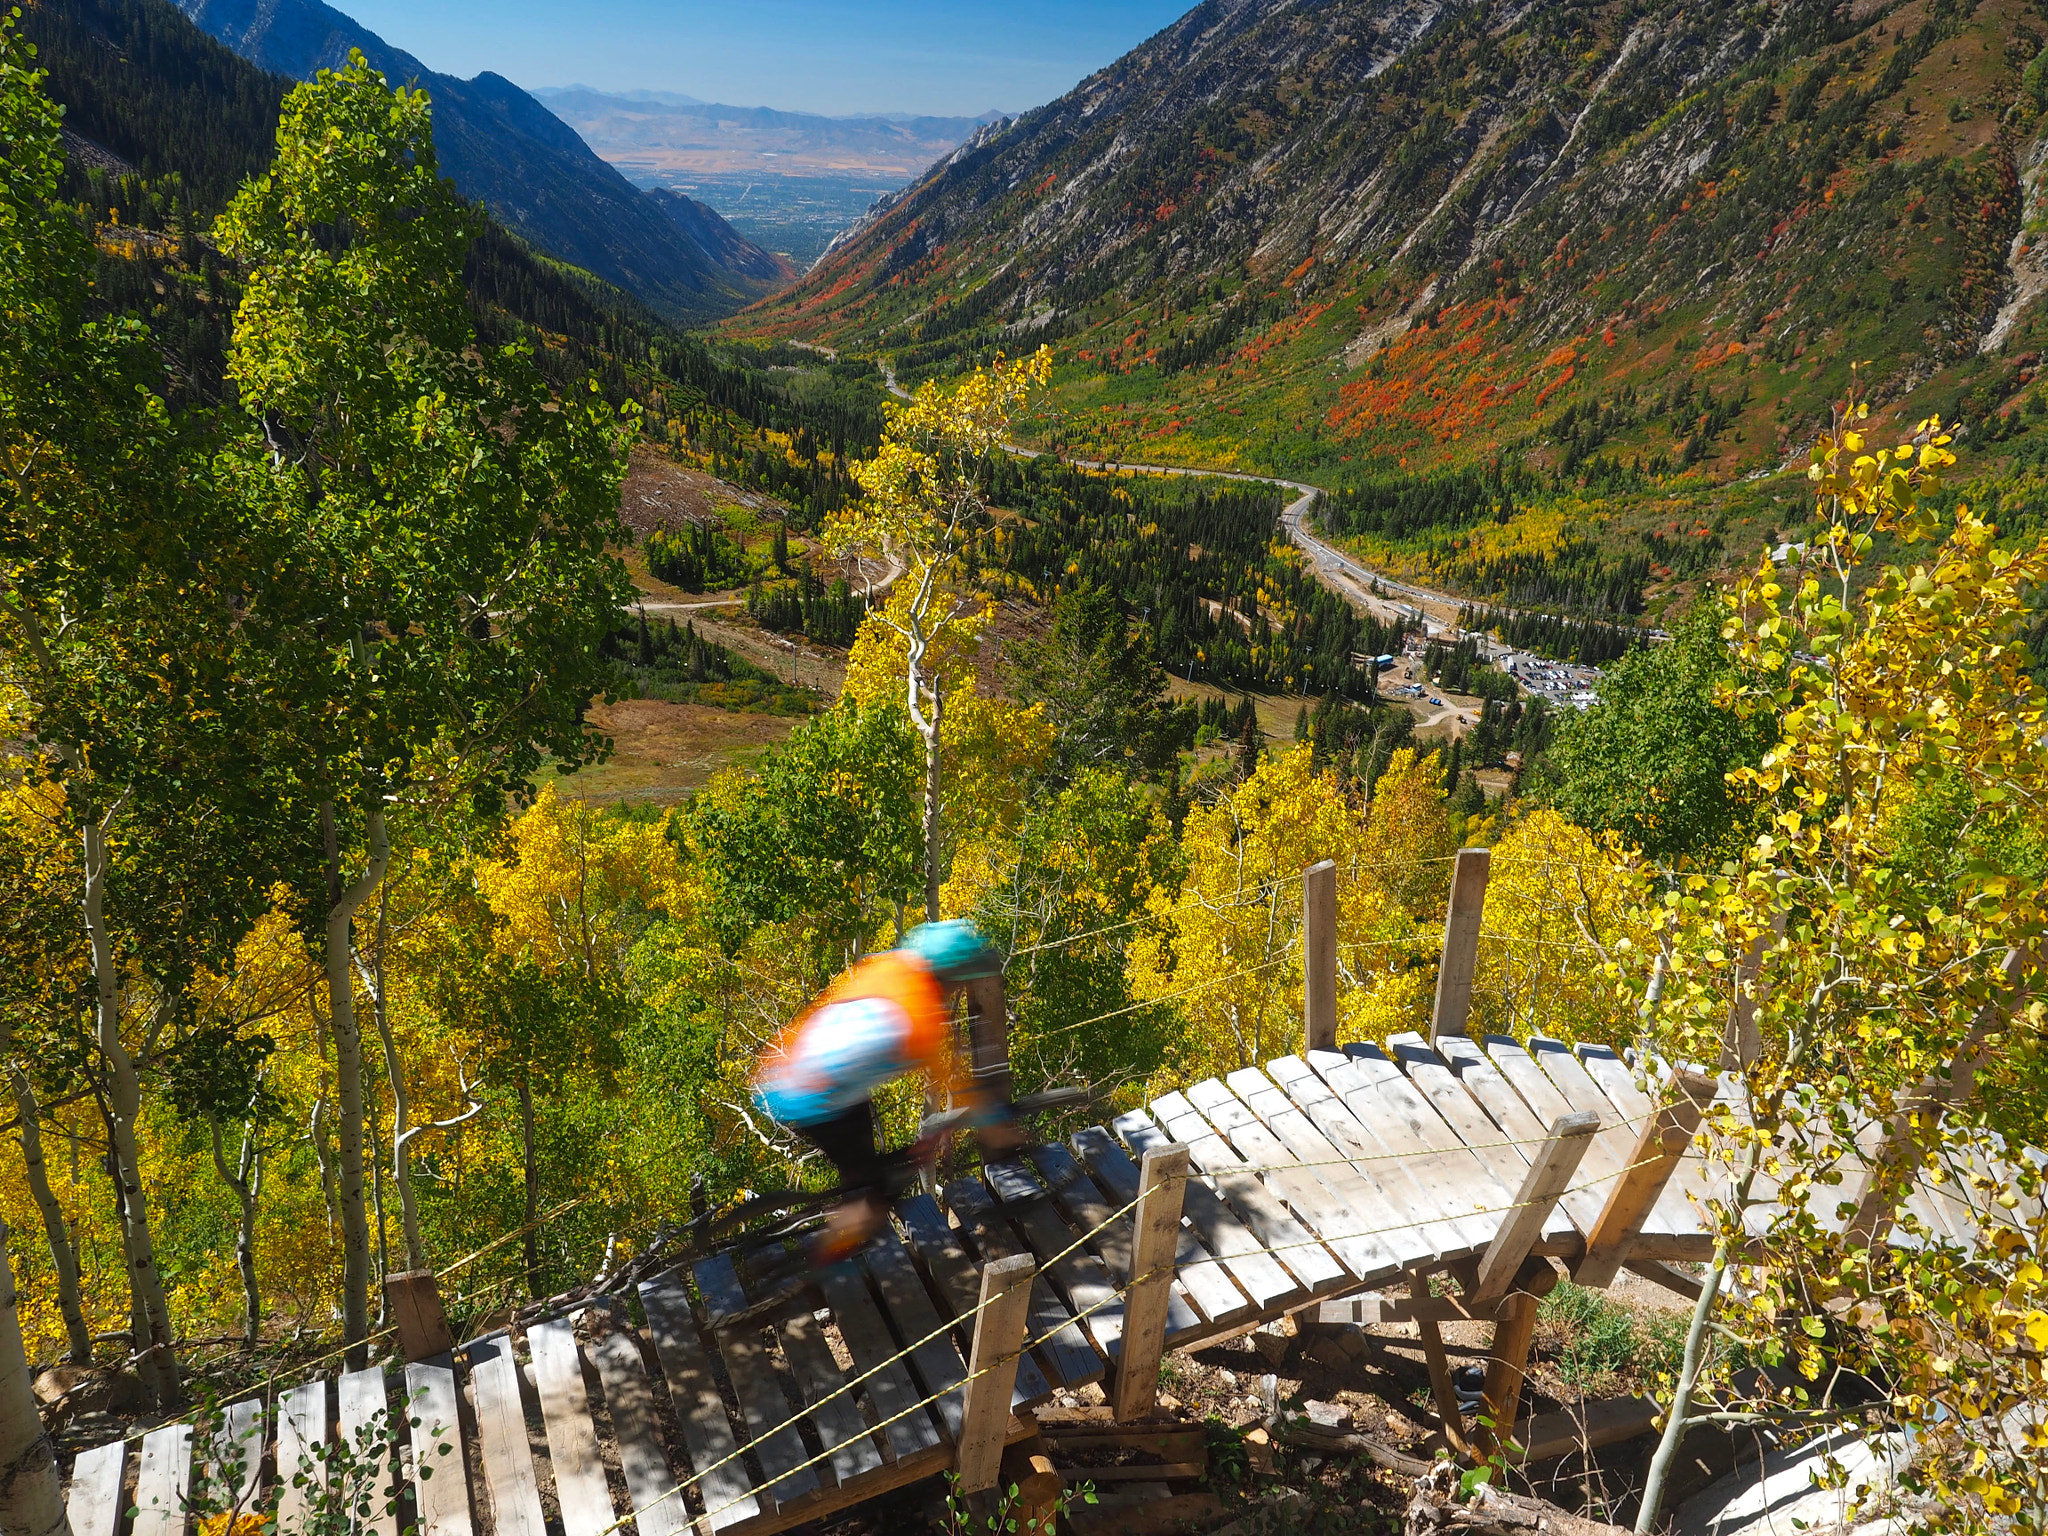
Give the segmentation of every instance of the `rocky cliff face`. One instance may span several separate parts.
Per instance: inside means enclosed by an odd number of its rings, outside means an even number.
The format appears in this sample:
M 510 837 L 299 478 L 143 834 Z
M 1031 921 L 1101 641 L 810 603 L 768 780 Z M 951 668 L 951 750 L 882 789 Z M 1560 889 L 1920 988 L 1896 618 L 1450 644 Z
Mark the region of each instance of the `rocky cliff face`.
M 2047 20 L 2033 0 L 1641 1 L 1627 6 L 1497 0 L 1212 0 L 1051 105 L 983 134 L 836 247 L 797 288 L 736 324 L 893 353 L 905 379 L 1049 340 L 1060 348 L 1062 420 L 1049 439 L 1127 457 L 1246 463 L 1332 476 L 1505 454 L 1554 470 L 1598 458 L 1730 474 L 1783 462 L 1848 382 L 1852 361 L 1879 400 L 1962 413 L 1983 437 L 2005 431 L 2041 339 L 2025 216 L 2040 175 Z
M 672 320 L 693 324 L 729 314 L 786 282 L 783 265 L 703 209 L 725 232 L 705 243 L 593 153 L 570 128 L 514 83 L 488 72 L 466 81 L 433 72 L 320 0 L 176 0 L 188 17 L 249 61 L 298 80 L 345 64 L 355 48 L 394 83 L 427 88 L 433 103 L 436 145 L 443 171 L 466 196 L 487 205 L 501 221 L 545 252 L 623 287 Z

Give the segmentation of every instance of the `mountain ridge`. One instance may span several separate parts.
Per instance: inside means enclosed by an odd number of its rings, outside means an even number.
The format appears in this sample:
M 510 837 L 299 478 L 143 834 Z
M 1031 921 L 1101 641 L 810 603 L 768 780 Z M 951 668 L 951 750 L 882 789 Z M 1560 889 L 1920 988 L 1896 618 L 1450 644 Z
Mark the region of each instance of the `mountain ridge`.
M 435 72 L 321 0 L 174 0 L 188 19 L 253 63 L 300 81 L 344 65 L 355 49 L 395 84 L 417 84 L 428 90 L 434 105 L 435 137 L 442 170 L 464 195 L 487 206 L 513 230 L 547 253 L 631 292 L 671 320 L 698 324 L 730 313 L 779 287 L 789 274 L 783 264 L 728 227 L 705 238 L 698 233 L 720 216 L 698 203 L 688 211 L 656 204 L 592 151 L 568 125 L 514 83 L 488 70 L 467 81 Z

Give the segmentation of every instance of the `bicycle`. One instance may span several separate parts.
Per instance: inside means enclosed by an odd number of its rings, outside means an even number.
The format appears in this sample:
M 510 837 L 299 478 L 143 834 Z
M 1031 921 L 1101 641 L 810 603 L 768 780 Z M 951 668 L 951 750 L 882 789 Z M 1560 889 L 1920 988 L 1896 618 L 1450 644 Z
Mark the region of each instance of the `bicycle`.
M 720 1213 L 705 1213 L 691 1222 L 691 1249 L 706 1253 L 730 1246 L 737 1262 L 765 1292 L 745 1309 L 708 1318 L 715 1328 L 763 1325 L 790 1309 L 810 1285 L 808 1245 L 783 1246 L 825 1220 L 831 1210 L 856 1193 L 840 1185 L 820 1191 L 785 1189 L 761 1192 Z M 974 1111 L 957 1109 L 928 1114 L 920 1124 L 918 1137 L 907 1146 L 884 1154 L 879 1194 L 889 1205 L 911 1193 L 948 1139 L 971 1121 Z M 1013 1099 L 1006 1108 L 1009 1121 L 1091 1102 L 1100 1095 L 1092 1088 L 1067 1086 Z

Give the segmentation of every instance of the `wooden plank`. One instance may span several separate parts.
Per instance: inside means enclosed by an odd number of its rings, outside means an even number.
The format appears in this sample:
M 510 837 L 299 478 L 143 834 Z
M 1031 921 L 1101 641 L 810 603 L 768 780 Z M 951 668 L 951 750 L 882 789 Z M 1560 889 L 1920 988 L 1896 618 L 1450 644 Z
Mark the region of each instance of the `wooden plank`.
M 789 1365 L 791 1379 L 810 1410 L 808 1421 L 830 1458 L 820 1466 L 828 1468 L 832 1479 L 841 1484 L 880 1469 L 886 1461 L 832 1352 L 818 1314 L 800 1310 L 777 1321 L 775 1331 Z
M 527 1334 L 564 1536 L 605 1536 L 615 1517 L 590 1409 L 582 1355 L 570 1323 L 553 1321 L 534 1324 Z M 686 1413 L 683 1396 L 670 1387 L 680 1413 Z
M 262 1478 L 266 1435 L 264 1407 L 261 1398 L 248 1398 L 230 1404 L 223 1413 L 220 1434 L 221 1461 L 209 1469 L 210 1479 L 216 1483 L 216 1491 L 229 1497 L 236 1513 L 252 1512 L 256 1509 Z M 231 1487 L 217 1486 L 228 1481 L 225 1464 L 227 1447 L 234 1447 L 239 1457 L 239 1466 Z
M 1393 1249 L 1372 1230 L 1399 1220 L 1389 1210 L 1387 1220 L 1375 1221 L 1376 1209 L 1362 1210 L 1337 1194 L 1326 1180 L 1350 1171 L 1348 1162 L 1332 1162 L 1339 1154 L 1325 1143 L 1322 1151 L 1327 1167 L 1305 1168 L 1293 1149 L 1253 1112 L 1231 1085 L 1213 1078 L 1191 1085 L 1185 1096 L 1251 1165 L 1264 1168 L 1267 1186 L 1283 1195 L 1298 1216 L 1345 1265 L 1353 1280 L 1344 1289 L 1378 1283 L 1399 1272 L 1403 1264 Z M 1256 1093 L 1271 1090 L 1270 1081 L 1256 1071 L 1232 1075 Z
M 1346 1139 L 1342 1143 L 1324 1131 L 1308 1110 L 1264 1073 L 1251 1069 L 1231 1074 L 1226 1083 L 1247 1108 L 1324 1187 L 1343 1215 L 1341 1223 L 1325 1232 L 1326 1238 L 1341 1230 L 1371 1234 L 1370 1242 L 1396 1270 L 1438 1257 L 1438 1250 L 1426 1223 L 1396 1206 L 1379 1177 L 1395 1173 L 1382 1160 L 1359 1164 L 1350 1159 L 1383 1156 L 1385 1149 L 1326 1091 L 1313 1097 L 1319 1115 Z M 1372 1282 L 1373 1276 L 1360 1271 L 1363 1284 Z M 1288 1059 L 1308 1071 L 1300 1058 Z
M 1511 1186 L 1501 1186 L 1483 1160 L 1463 1143 L 1425 1097 L 1378 1046 L 1353 1043 L 1342 1056 L 1315 1052 L 1308 1063 L 1362 1123 L 1368 1124 L 1379 1139 L 1400 1156 L 1395 1166 L 1414 1181 L 1424 1205 L 1454 1226 L 1468 1253 L 1483 1250 L 1497 1231 Z
M 74 1461 L 66 1506 L 72 1536 L 114 1536 L 121 1513 L 126 1444 L 119 1440 L 80 1452 Z
M 1624 1260 L 1632 1256 L 1636 1241 L 1695 1133 L 1714 1092 L 1713 1080 L 1703 1075 L 1683 1072 L 1678 1079 L 1679 1093 L 1642 1125 L 1625 1167 L 1587 1239 L 1587 1252 L 1574 1268 L 1574 1280 L 1581 1285 L 1601 1288 L 1611 1284 Z
M 446 1355 L 406 1364 L 405 1375 L 413 1471 L 412 1482 L 420 1536 L 470 1536 L 472 1525 L 458 1390 L 452 1356 Z
M 957 1444 L 964 1404 L 961 1386 L 967 1373 L 964 1361 L 918 1276 L 911 1258 L 893 1232 L 885 1231 L 864 1249 L 861 1257 L 892 1333 L 908 1351 L 908 1365 L 924 1396 L 939 1398 L 934 1407 L 947 1439 Z
M 339 1436 L 359 1462 L 374 1447 L 382 1447 L 389 1473 L 381 1488 L 374 1490 L 373 1514 L 363 1536 L 398 1536 L 397 1504 L 400 1474 L 394 1459 L 404 1413 L 389 1410 L 386 1379 L 381 1369 L 373 1368 L 341 1375 L 337 1383 L 337 1415 Z
M 327 1382 L 319 1378 L 279 1394 L 275 1450 L 275 1472 L 279 1483 L 278 1530 L 291 1536 L 303 1530 L 312 1511 L 313 1497 L 327 1485 L 328 1467 L 316 1451 L 328 1441 Z M 301 1476 L 312 1486 L 300 1486 Z
M 1031 1323 L 1026 1337 L 1033 1340 L 1050 1376 L 1069 1388 L 1102 1379 L 1105 1363 L 1073 1321 L 1071 1312 L 1043 1274 L 1033 1280 Z M 978 1179 L 961 1179 L 945 1187 L 945 1202 L 962 1224 L 960 1231 L 971 1241 L 982 1264 L 1028 1251 L 1028 1246 L 1014 1231 Z
M 1600 1114 L 1603 1124 L 1601 1133 L 1628 1155 L 1647 1116 L 1624 1111 L 1605 1093 L 1576 1054 L 1564 1043 L 1548 1037 L 1532 1035 L 1525 1048 L 1532 1059 L 1577 1111 Z M 1706 1231 L 1705 1219 L 1676 1184 L 1676 1168 L 1672 1181 L 1668 1182 L 1645 1221 L 1645 1230 L 1663 1233 L 1689 1233 Z
M 1531 1156 L 1547 1137 L 1547 1124 L 1526 1104 L 1476 1042 L 1465 1036 L 1444 1036 L 1437 1043 L 1438 1050 L 1459 1083 L 1509 1140 L 1520 1142 L 1523 1156 Z M 1593 1190 L 1584 1187 L 1583 1162 L 1580 1180 L 1561 1197 L 1560 1205 L 1581 1235 L 1591 1229 L 1603 1202 Z
M 1576 1108 L 1567 1096 L 1546 1076 L 1520 1044 L 1507 1036 L 1487 1035 L 1481 1044 L 1496 1068 L 1545 1126 Z M 1582 1162 L 1579 1182 L 1588 1185 L 1604 1207 L 1640 1133 L 1641 1122 L 1604 1127 Z
M 1171 1093 L 1154 1102 L 1150 1109 L 1161 1130 L 1174 1140 L 1188 1145 L 1194 1162 L 1277 1260 L 1299 1279 L 1309 1297 L 1353 1285 L 1346 1266 L 1288 1212 L 1281 1199 L 1271 1191 L 1182 1094 Z
M 1574 1051 L 1583 1068 L 1625 1119 L 1637 1122 L 1655 1111 L 1655 1102 L 1643 1086 L 1636 1083 L 1634 1071 L 1609 1046 L 1581 1043 Z M 1709 1200 L 1714 1197 L 1716 1173 L 1697 1146 L 1689 1148 L 1673 1179 L 1673 1188 L 1691 1205 L 1696 1223 L 1704 1230 L 1708 1222 Z
M 968 1254 L 936 1201 L 922 1193 L 898 1203 L 896 1212 L 908 1235 L 911 1250 L 932 1281 L 956 1326 L 953 1334 L 956 1345 L 971 1345 L 972 1320 L 980 1289 L 980 1268 Z M 1055 1390 L 1029 1351 L 1018 1363 L 1012 1412 L 1019 1412 L 1047 1401 Z
M 867 1376 L 862 1386 L 881 1419 L 889 1422 L 883 1434 L 896 1460 L 902 1461 L 946 1442 L 928 1409 L 915 1406 L 923 1396 L 898 1353 L 885 1321 L 869 1295 L 863 1273 L 850 1262 L 840 1262 L 820 1272 L 818 1279 L 858 1374 Z
M 518 1364 L 513 1355 L 510 1336 L 501 1332 L 471 1342 L 466 1349 L 474 1398 L 474 1412 L 485 1486 L 488 1491 L 495 1536 L 545 1536 L 546 1529 L 523 1404 Z
M 663 1446 L 654 1398 L 639 1340 L 616 1304 L 589 1307 L 593 1335 L 586 1354 L 598 1372 L 638 1536 L 672 1536 L 688 1529 L 692 1521 Z M 719 1517 L 718 1502 L 703 1489 L 714 1524 Z
M 1470 1302 L 1475 1308 L 1502 1299 L 1532 1250 L 1559 1197 L 1570 1183 L 1601 1120 L 1594 1112 L 1584 1112 L 1560 1118 L 1551 1128 L 1550 1137 L 1542 1147 L 1515 1196 L 1515 1208 L 1480 1261 Z
M 1130 1253 L 1134 1212 L 1112 1215 L 1126 1200 L 1113 1205 L 1104 1198 L 1100 1188 L 1063 1145 L 1053 1144 L 1033 1148 L 1026 1153 L 1062 1215 L 1075 1229 L 1090 1234 L 1088 1241 L 1116 1284 L 1124 1284 L 1130 1276 Z M 1199 1329 L 1207 1318 L 1189 1284 L 1190 1277 L 1206 1293 L 1224 1298 L 1218 1304 L 1225 1310 L 1242 1314 L 1249 1304 L 1212 1260 L 1185 1273 L 1178 1268 L 1171 1288 L 1166 1327 L 1168 1339 Z M 1186 1233 L 1185 1227 L 1176 1227 L 1176 1243 Z
M 996 1485 L 1009 1417 L 1006 1406 L 1014 1391 L 1014 1383 L 1007 1380 L 1023 1350 L 1032 1308 L 1031 1293 L 1036 1277 L 1036 1265 L 1027 1255 L 1011 1255 L 989 1262 L 983 1270 L 972 1349 L 966 1411 L 955 1462 L 959 1486 L 964 1493 L 976 1494 Z
M 1403 1163 L 1396 1146 L 1407 1147 L 1405 1142 L 1390 1143 L 1373 1125 L 1357 1116 L 1310 1065 L 1300 1057 L 1279 1057 L 1266 1066 L 1290 1101 L 1330 1143 L 1352 1160 L 1353 1167 L 1380 1189 L 1387 1203 L 1411 1224 L 1392 1235 L 1405 1262 L 1434 1262 L 1444 1256 L 1464 1255 L 1470 1249 L 1464 1232 L 1438 1209 Z
M 1534 1462 L 1585 1450 L 1596 1450 L 1636 1438 L 1653 1430 L 1660 1408 L 1651 1398 L 1633 1397 L 1584 1404 L 1581 1408 L 1537 1415 L 1517 1421 L 1513 1442 L 1524 1449 L 1519 1456 L 1511 1455 L 1509 1459 Z
M 1127 1334 L 1120 1359 L 1112 1405 L 1117 1418 L 1125 1421 L 1149 1415 L 1156 1404 L 1160 1362 L 1166 1342 L 1166 1321 L 1183 1196 L 1191 1163 L 1185 1148 L 1163 1148 L 1147 1154 L 1141 1169 L 1142 1190 L 1128 1275 Z
M 148 1433 L 142 1438 L 135 1494 L 135 1514 L 131 1536 L 182 1536 L 188 1526 L 184 1502 L 190 1493 L 193 1434 L 191 1425 L 171 1425 Z
M 1099 1353 L 1113 1363 L 1120 1357 L 1125 1306 L 1116 1283 L 1101 1259 L 1080 1242 L 1080 1236 L 1054 1209 L 1047 1191 L 1020 1161 L 1006 1160 L 984 1166 L 983 1181 L 1001 1202 L 1014 1228 L 1024 1237 L 1037 1261 L 1040 1273 L 1050 1279 Z
M 1271 1257 L 1257 1252 L 1257 1241 L 1204 1182 L 1191 1178 L 1184 1197 L 1184 1220 L 1177 1252 L 1178 1272 L 1213 1327 L 1227 1326 L 1261 1314 L 1270 1296 L 1275 1304 L 1299 1293 L 1299 1287 Z M 1074 1150 L 1090 1174 L 1118 1205 L 1127 1204 L 1139 1193 L 1140 1170 L 1113 1135 L 1103 1127 L 1089 1127 L 1071 1137 Z M 1234 1234 L 1240 1257 L 1229 1262 L 1208 1235 L 1227 1228 Z M 1132 1133 L 1164 1144 L 1166 1140 L 1146 1118 L 1130 1117 Z
M 1388 1037 L 1387 1053 L 1457 1136 L 1492 1173 L 1502 1191 L 1518 1190 L 1538 1147 L 1516 1144 L 1517 1138 L 1496 1123 L 1475 1098 L 1462 1086 L 1444 1058 L 1431 1048 L 1419 1033 L 1405 1032 Z M 1578 1230 L 1565 1210 L 1554 1208 L 1547 1217 L 1535 1251 L 1542 1253 L 1576 1253 L 1584 1246 Z
M 793 1422 L 792 1403 L 765 1340 L 764 1324 L 713 1328 L 713 1338 L 724 1363 L 764 1477 L 756 1492 L 768 1495 L 778 1507 L 791 1505 L 819 1491 L 816 1471 L 804 1465 L 810 1454 Z M 707 1317 L 715 1318 L 745 1311 L 753 1299 L 742 1285 L 730 1254 L 719 1253 L 694 1265 L 693 1274 Z
M 694 1488 L 705 1505 L 713 1531 L 753 1518 L 764 1508 L 752 1491 L 752 1481 L 741 1460 L 734 1456 L 738 1442 L 679 1273 L 671 1269 L 641 1283 L 638 1289 L 652 1344 L 676 1412 L 684 1452 L 697 1478 Z M 621 1347 L 614 1369 L 624 1392 L 645 1390 L 631 1366 L 639 1357 L 635 1349 L 630 1361 Z M 651 1495 L 669 1478 L 665 1457 L 656 1468 L 651 1464 L 643 1469 L 643 1485 Z M 687 1521 L 680 1496 L 668 1501 L 678 1521 Z M 609 1380 L 604 1386 L 608 1399 L 613 1389 Z

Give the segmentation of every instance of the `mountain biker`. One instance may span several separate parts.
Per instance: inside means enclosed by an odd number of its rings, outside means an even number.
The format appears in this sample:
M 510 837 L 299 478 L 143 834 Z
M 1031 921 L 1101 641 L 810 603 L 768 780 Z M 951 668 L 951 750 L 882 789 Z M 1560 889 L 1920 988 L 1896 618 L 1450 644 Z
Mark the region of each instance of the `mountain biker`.
M 980 1128 L 984 1149 L 995 1154 L 1023 1145 L 1024 1137 L 1007 1123 L 1010 1091 L 1000 959 L 970 922 L 951 921 L 919 925 L 906 933 L 898 949 L 860 960 L 794 1021 L 764 1059 L 754 1078 L 755 1102 L 770 1116 L 793 1129 L 835 1164 L 845 1196 L 809 1255 L 813 1263 L 828 1263 L 856 1252 L 883 1227 L 890 1195 L 901 1191 L 903 1173 L 935 1163 L 940 1138 L 927 1138 L 896 1154 L 879 1152 L 871 1096 L 876 1089 L 912 1071 L 925 1072 L 934 1095 L 951 1094 L 954 1110 L 966 1110 L 965 1124 Z M 964 1072 L 954 1047 L 953 1004 L 963 991 L 968 995 L 973 1045 L 973 1069 Z

